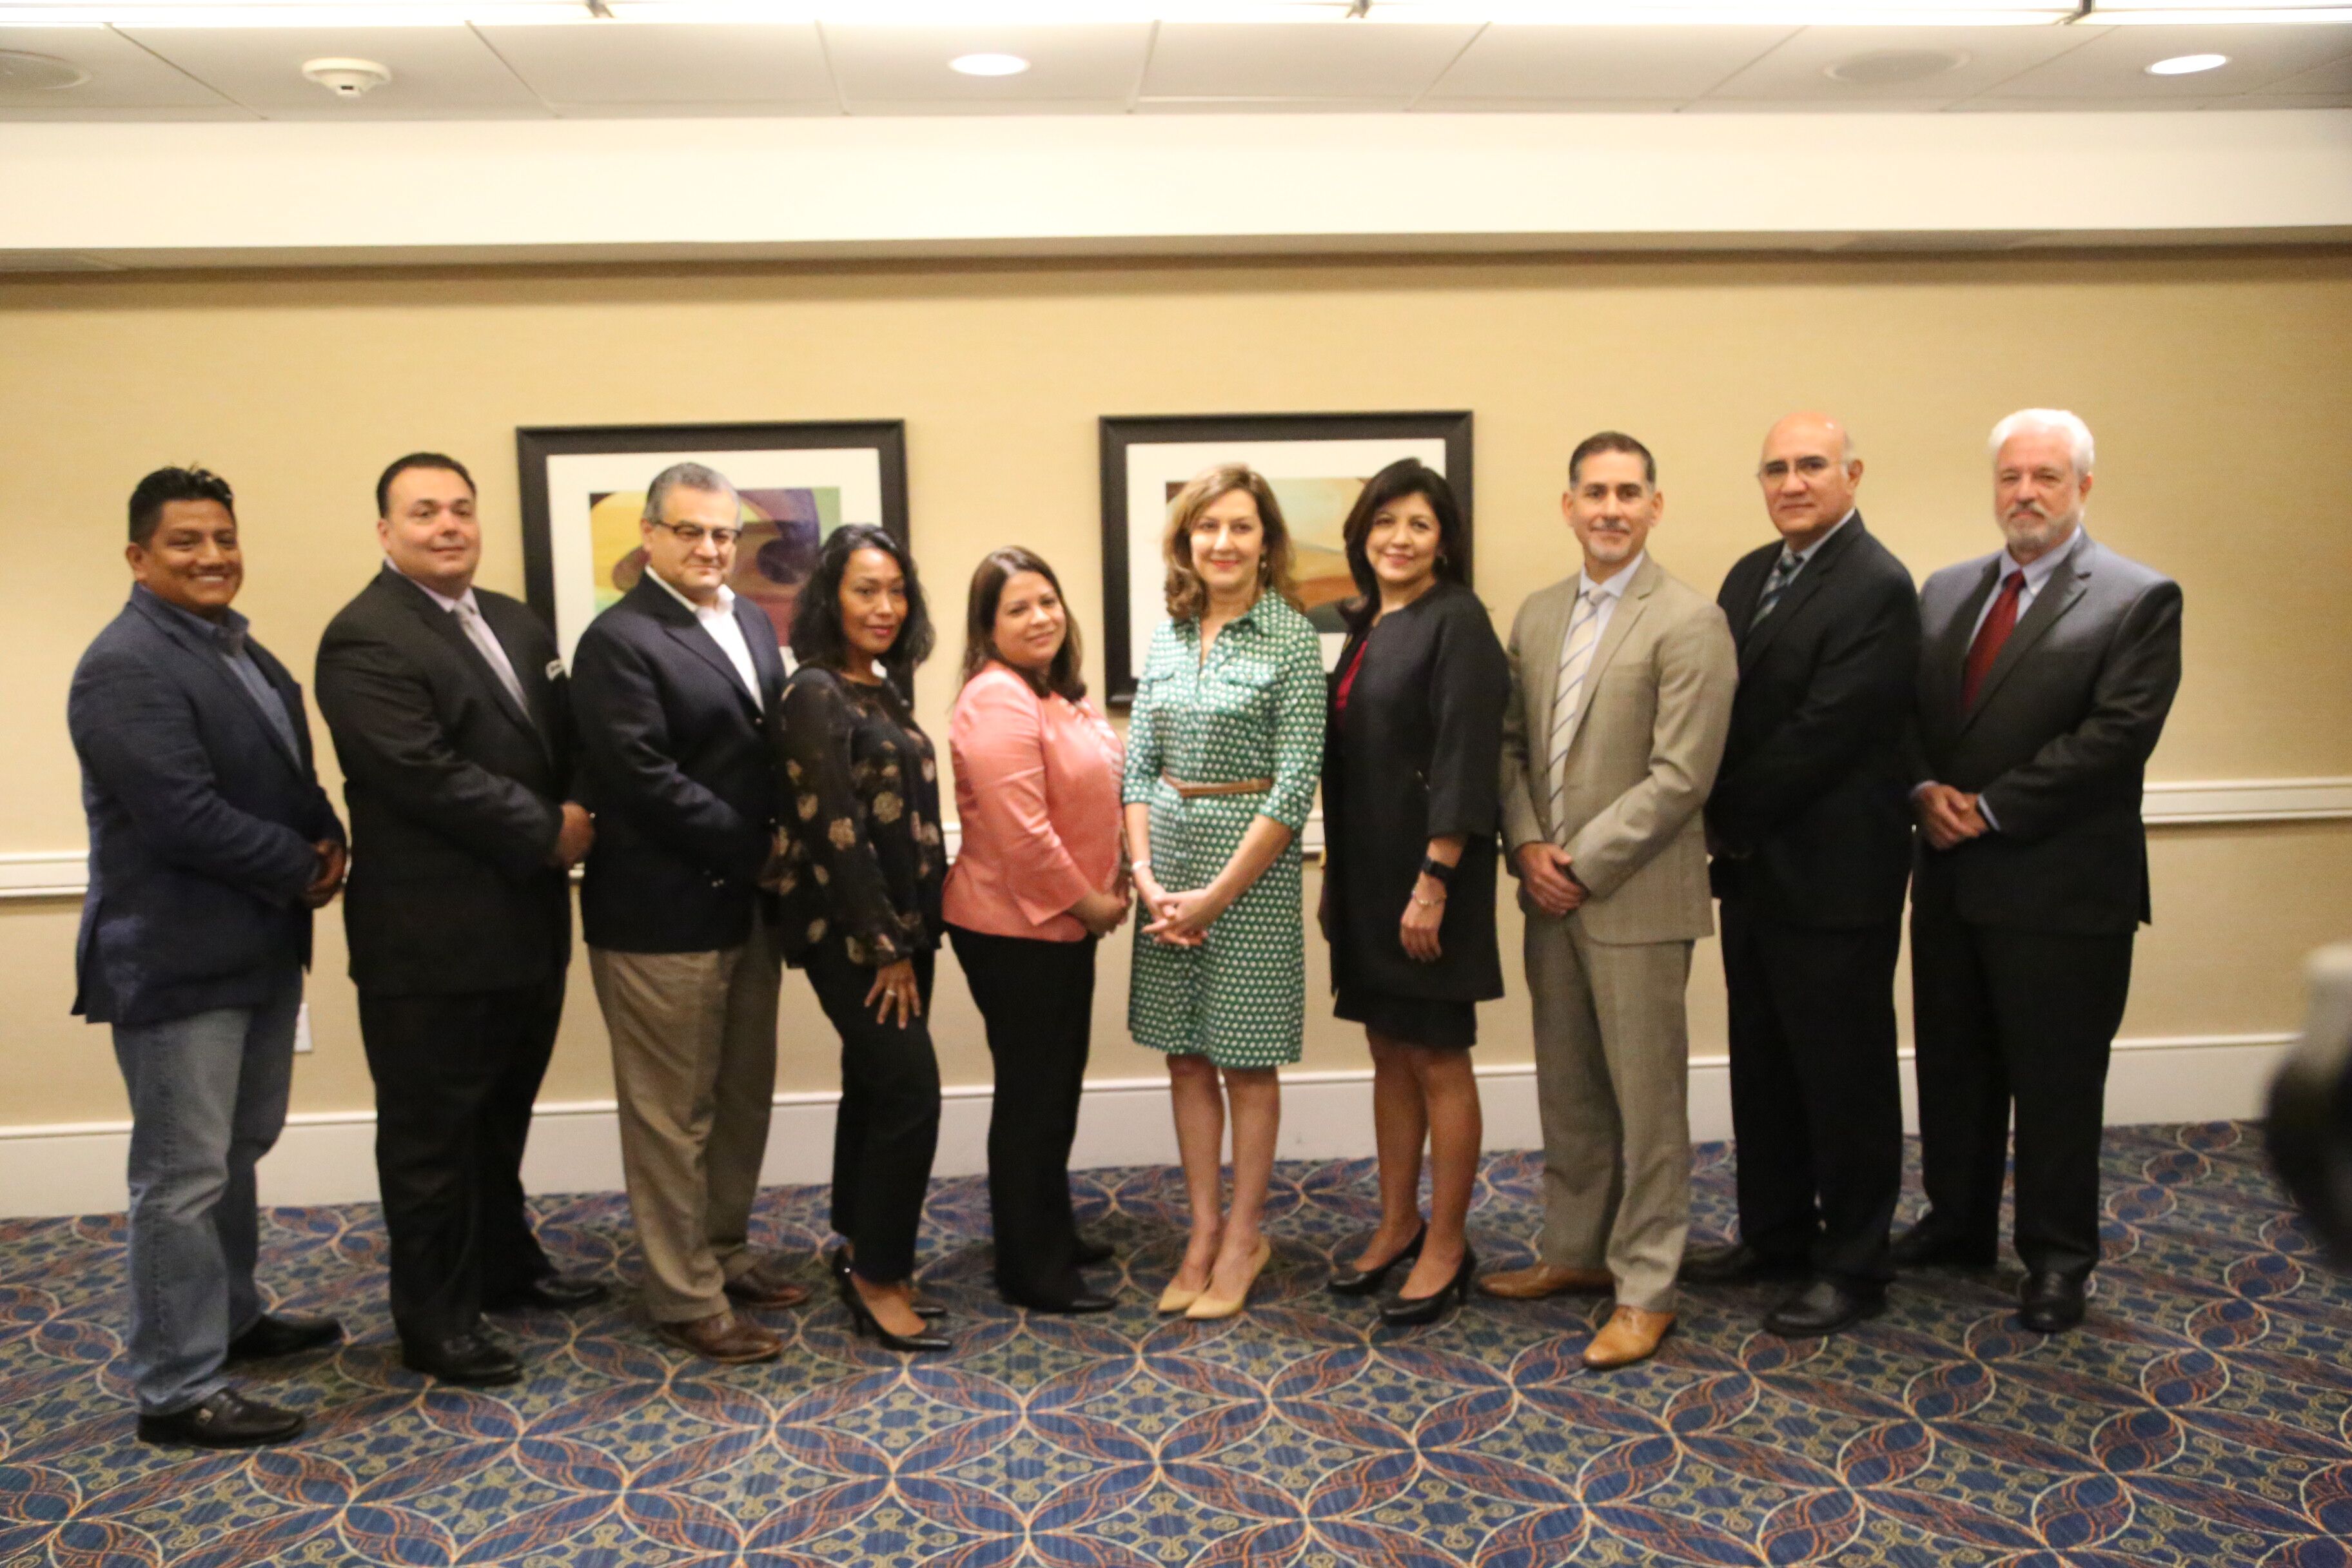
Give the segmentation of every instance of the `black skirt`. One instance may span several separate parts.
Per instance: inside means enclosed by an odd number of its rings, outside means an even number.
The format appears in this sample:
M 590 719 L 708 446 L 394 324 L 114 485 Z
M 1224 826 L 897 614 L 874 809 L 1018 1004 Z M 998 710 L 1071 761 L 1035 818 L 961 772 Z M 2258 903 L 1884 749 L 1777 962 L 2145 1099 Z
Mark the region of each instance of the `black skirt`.
M 1470 1001 L 1406 996 L 1341 984 L 1336 993 L 1335 1016 L 1342 1020 L 1361 1024 L 1373 1032 L 1403 1044 L 1433 1048 L 1468 1048 L 1476 1043 L 1475 1005 Z

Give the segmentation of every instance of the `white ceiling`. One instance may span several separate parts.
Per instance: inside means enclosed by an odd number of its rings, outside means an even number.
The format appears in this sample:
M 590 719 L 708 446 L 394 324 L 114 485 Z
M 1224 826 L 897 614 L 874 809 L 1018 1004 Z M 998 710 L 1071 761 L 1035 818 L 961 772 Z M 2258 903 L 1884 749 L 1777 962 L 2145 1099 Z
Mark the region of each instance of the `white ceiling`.
M 256 27 L 0 26 L 0 47 L 68 61 L 89 79 L 67 89 L 24 84 L 0 62 L 0 120 L 437 120 L 740 115 L 1383 111 L 1761 111 L 2352 108 L 2352 22 L 2284 26 L 1897 27 L 1139 23 L 957 27 L 795 23 L 610 23 L 590 25 Z M 303 62 L 323 56 L 360 57 L 389 67 L 393 81 L 356 100 L 339 100 L 300 76 Z M 979 79 L 950 71 L 949 58 L 981 50 L 1021 54 L 1033 67 L 1019 76 Z M 1896 80 L 1842 81 L 1830 68 L 1896 50 L 1921 56 Z M 2227 67 L 2194 77 L 2150 78 L 2142 68 L 2168 56 L 2209 51 L 2229 55 Z

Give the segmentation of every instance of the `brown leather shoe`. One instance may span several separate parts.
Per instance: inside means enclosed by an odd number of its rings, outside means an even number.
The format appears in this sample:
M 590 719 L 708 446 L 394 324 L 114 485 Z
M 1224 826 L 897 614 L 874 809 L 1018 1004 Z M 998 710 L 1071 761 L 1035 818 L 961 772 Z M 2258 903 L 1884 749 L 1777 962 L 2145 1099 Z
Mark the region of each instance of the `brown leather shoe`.
M 788 1279 L 779 1260 L 763 1259 L 724 1283 L 726 1296 L 750 1306 L 767 1309 L 791 1308 L 801 1305 L 810 1298 L 807 1289 Z
M 779 1336 L 750 1318 L 730 1310 L 704 1318 L 657 1325 L 662 1336 L 708 1360 L 729 1364 L 754 1363 L 777 1359 L 783 1346 Z
M 1565 1292 L 1606 1293 L 1614 1289 L 1614 1279 L 1606 1269 L 1580 1269 L 1538 1263 L 1529 1268 L 1486 1274 L 1477 1281 L 1484 1294 L 1506 1300 L 1537 1300 Z
M 1618 1304 L 1605 1326 L 1591 1341 L 1581 1357 L 1587 1366 L 1600 1371 L 1633 1364 L 1652 1356 L 1676 1320 L 1674 1313 L 1654 1311 Z

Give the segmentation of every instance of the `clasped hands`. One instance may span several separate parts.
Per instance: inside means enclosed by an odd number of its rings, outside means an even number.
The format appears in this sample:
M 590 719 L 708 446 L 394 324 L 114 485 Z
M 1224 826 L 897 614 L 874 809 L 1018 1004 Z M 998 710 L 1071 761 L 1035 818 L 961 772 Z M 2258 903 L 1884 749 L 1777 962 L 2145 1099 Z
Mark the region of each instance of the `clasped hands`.
M 318 868 L 313 879 L 300 896 L 303 905 L 313 910 L 321 909 L 332 900 L 342 885 L 348 869 L 348 853 L 343 844 L 332 839 L 322 838 L 312 843 L 310 847 L 317 858 Z
M 1589 890 L 1570 870 L 1571 857 L 1567 849 L 1545 840 L 1536 840 L 1518 846 L 1513 853 L 1520 872 L 1522 885 L 1531 901 L 1545 914 L 1559 918 L 1574 911 L 1589 896 Z
M 1135 889 L 1151 920 L 1142 927 L 1144 933 L 1171 946 L 1196 947 L 1202 944 L 1207 929 L 1226 909 L 1230 901 L 1218 896 L 1212 886 L 1171 893 L 1161 887 L 1149 870 L 1139 866 L 1133 875 Z
M 1990 828 L 1979 806 L 1979 796 L 1939 783 L 1926 783 L 1913 792 L 1912 804 L 1917 825 L 1932 847 L 1944 851 L 1985 834 Z
M 557 838 L 548 857 L 550 865 L 567 870 L 580 862 L 593 847 L 594 833 L 593 816 L 579 803 L 567 801 L 562 805 L 562 819 Z

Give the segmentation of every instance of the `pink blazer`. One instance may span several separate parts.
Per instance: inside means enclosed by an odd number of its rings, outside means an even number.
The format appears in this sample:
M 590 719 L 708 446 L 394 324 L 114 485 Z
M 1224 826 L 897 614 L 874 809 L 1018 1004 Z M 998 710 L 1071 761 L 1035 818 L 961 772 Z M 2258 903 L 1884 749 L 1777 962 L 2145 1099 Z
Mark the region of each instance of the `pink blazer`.
M 1094 702 L 1038 696 L 1012 668 L 992 660 L 961 689 L 952 713 L 950 734 L 961 842 L 944 889 L 944 917 L 950 923 L 983 933 L 1061 942 L 1077 942 L 1087 934 L 1081 922 L 1066 911 L 1087 893 L 1111 889 L 1120 863 L 1122 746 Z

